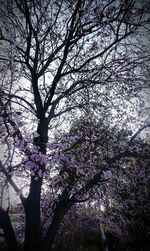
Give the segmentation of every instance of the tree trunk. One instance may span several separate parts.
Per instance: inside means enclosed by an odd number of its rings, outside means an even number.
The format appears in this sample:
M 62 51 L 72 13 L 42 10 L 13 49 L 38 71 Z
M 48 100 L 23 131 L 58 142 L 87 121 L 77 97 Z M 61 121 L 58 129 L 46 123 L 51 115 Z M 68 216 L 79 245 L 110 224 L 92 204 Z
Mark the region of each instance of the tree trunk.
M 43 250 L 46 251 L 51 251 L 52 247 L 52 245 L 53 245 L 59 229 L 62 221 L 66 213 L 66 209 L 65 211 L 62 207 L 62 209 L 59 209 L 62 211 L 56 214 L 55 215 L 49 228 L 48 233 L 45 239 L 43 240 L 44 248 Z
M 4 232 L 4 237 L 6 238 L 7 246 L 7 250 L 10 251 L 15 250 L 13 251 L 18 251 L 18 246 L 15 234 L 13 228 L 11 224 L 10 218 L 8 212 L 8 210 L 6 210 L 6 211 L 0 208 L 0 226 L 3 230 Z
M 31 189 L 28 197 L 25 202 L 24 208 L 25 208 L 26 225 L 25 226 L 25 240 L 24 251 L 40 251 L 42 250 L 41 245 L 41 231 L 40 212 L 40 200 L 41 186 L 41 182 L 32 179 L 31 184 L 30 190 Z
M 67 196 L 69 195 L 67 194 L 65 190 L 60 197 L 59 200 L 56 205 L 54 212 L 54 216 L 52 221 L 50 225 L 45 238 L 43 242 L 44 246 L 44 251 L 50 251 L 54 242 L 61 224 L 63 219 L 65 215 L 74 203 L 70 201 L 69 200 Z
M 43 250 L 42 247 L 42 240 L 41 235 L 42 237 L 41 229 L 40 210 L 41 190 L 43 178 L 38 176 L 40 175 L 38 173 L 40 169 L 42 172 L 42 174 L 45 170 L 45 164 L 41 164 L 40 162 L 37 162 L 38 168 L 39 169 L 34 172 L 34 177 L 32 174 L 31 176 L 31 180 L 29 194 L 24 204 L 25 214 L 26 219 L 25 230 L 25 238 L 24 251 L 39 251 Z M 48 124 L 45 118 L 41 119 L 37 129 L 37 133 L 40 135 L 34 139 L 34 145 L 38 147 L 39 148 L 39 152 L 43 154 L 46 154 L 46 145 L 48 138 L 47 136 L 48 132 Z

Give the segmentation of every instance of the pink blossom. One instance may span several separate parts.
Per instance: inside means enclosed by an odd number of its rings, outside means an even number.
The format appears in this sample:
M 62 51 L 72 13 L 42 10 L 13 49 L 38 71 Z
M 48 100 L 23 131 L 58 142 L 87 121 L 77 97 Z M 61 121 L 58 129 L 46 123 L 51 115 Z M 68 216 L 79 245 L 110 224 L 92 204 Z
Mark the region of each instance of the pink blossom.
M 28 170 L 31 170 L 38 167 L 34 162 L 29 160 L 29 162 L 28 160 L 25 164 L 25 168 Z
M 47 156 L 41 153 L 35 153 L 31 155 L 31 159 L 36 162 L 40 162 L 42 164 L 47 164 L 48 163 L 48 159 Z

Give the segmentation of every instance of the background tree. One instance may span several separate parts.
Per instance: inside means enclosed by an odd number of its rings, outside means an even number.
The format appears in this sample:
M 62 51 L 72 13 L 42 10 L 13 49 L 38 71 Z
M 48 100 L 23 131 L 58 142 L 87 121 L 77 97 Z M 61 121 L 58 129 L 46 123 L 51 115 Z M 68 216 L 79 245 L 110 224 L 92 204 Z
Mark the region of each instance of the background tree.
M 123 169 L 116 172 L 116 176 L 112 174 L 112 180 L 106 185 L 106 189 L 110 190 L 107 194 L 112 192 L 111 201 L 107 209 L 107 212 L 104 212 L 105 217 L 103 218 L 111 232 L 115 235 L 119 237 L 124 245 L 129 247 L 129 246 L 138 250 L 142 249 L 144 250 L 148 250 L 149 244 L 149 227 L 150 229 L 149 214 L 150 214 L 149 209 L 149 180 L 150 176 L 149 171 L 149 161 L 145 160 L 137 159 L 139 160 L 131 159 L 127 159 L 124 164 Z
M 53 171 L 56 171 L 57 163 L 49 162 L 50 157 L 55 148 L 55 144 L 47 148 L 47 144 L 53 136 L 53 130 L 58 124 L 60 116 L 64 119 L 64 114 L 72 111 L 72 118 L 79 115 L 83 109 L 95 109 L 99 106 L 99 113 L 102 117 L 106 112 L 112 114 L 114 108 L 118 115 L 120 110 L 118 103 L 123 96 L 128 99 L 143 88 L 148 88 L 148 83 L 143 76 L 143 69 L 147 74 L 148 49 L 143 38 L 140 39 L 140 33 L 147 28 L 148 18 L 148 5 L 146 1 L 139 5 L 131 1 L 76 1 L 72 2 L 63 0 L 57 1 L 46 0 L 40 1 L 1 0 L 0 4 L 1 24 L 0 36 L 1 46 L 0 54 L 1 66 L 1 131 L 3 138 L 2 144 L 5 153 L 1 165 L 1 170 L 20 198 L 25 212 L 25 250 L 41 250 L 41 246 L 46 250 L 50 250 L 64 216 L 71 207 L 77 201 L 71 193 L 72 185 L 68 183 L 60 188 L 52 190 L 52 179 Z M 52 219 L 44 236 L 42 236 L 40 211 L 41 207 L 41 191 L 46 179 L 49 183 L 50 191 L 54 191 L 56 198 L 56 202 L 53 206 Z M 101 181 L 101 171 L 96 172 L 86 184 L 87 191 Z M 16 181 L 18 177 L 25 178 L 28 189 L 28 195 L 23 194 L 23 185 L 17 186 Z M 57 170 L 59 177 L 63 177 L 64 167 L 59 160 L 59 156 L 55 156 L 60 165 Z M 111 161 L 127 155 L 138 155 L 126 150 Z M 75 181 L 80 183 L 80 179 L 75 173 Z M 60 141 L 63 146 L 63 152 L 65 147 L 62 136 Z M 72 142 L 70 137 L 71 145 L 75 139 L 73 135 Z M 140 40 L 137 46 L 135 39 Z M 98 103 L 94 100 L 99 96 Z M 111 163 L 105 160 L 107 165 Z M 79 139 L 83 138 L 79 134 Z

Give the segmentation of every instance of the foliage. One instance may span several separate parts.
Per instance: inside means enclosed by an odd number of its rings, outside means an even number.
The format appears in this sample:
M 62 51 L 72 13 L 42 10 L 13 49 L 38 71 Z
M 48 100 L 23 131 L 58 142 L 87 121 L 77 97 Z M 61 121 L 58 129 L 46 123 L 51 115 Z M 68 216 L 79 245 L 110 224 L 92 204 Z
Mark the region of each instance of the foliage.
M 127 160 L 123 169 L 121 173 L 117 172 L 117 176 L 113 175 L 112 181 L 109 184 L 109 188 L 105 188 L 112 191 L 113 195 L 111 199 L 112 201 L 109 209 L 107 209 L 107 217 L 106 221 L 111 221 L 113 225 L 109 224 L 107 225 L 112 226 L 112 231 L 119 231 L 121 236 L 129 242 L 140 243 L 148 243 L 149 239 L 150 224 L 149 219 L 149 213 L 150 215 L 149 208 L 150 208 L 149 203 L 149 184 L 150 174 L 149 165 L 149 161 L 145 160 L 144 161 L 138 160 Z

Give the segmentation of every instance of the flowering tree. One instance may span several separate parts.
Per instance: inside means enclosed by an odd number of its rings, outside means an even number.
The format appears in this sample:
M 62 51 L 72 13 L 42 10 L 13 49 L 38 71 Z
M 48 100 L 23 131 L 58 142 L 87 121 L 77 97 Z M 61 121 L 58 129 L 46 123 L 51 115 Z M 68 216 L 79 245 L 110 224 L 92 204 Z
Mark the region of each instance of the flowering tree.
M 96 150 L 91 140 L 97 140 L 83 133 L 61 136 L 57 131 L 57 141 L 52 143 L 54 128 L 58 130 L 59 118 L 61 123 L 67 117 L 72 119 L 75 115 L 78 116 L 85 109 L 98 110 L 103 118 L 106 113 L 111 114 L 117 111 L 117 117 L 120 111 L 118 104 L 120 97 L 126 99 L 123 106 L 142 89 L 148 87 L 148 61 L 147 46 L 140 34 L 147 29 L 148 18 L 148 6 L 146 1 L 141 5 L 137 5 L 132 1 L 69 1 L 65 0 L 55 1 L 48 0 L 40 1 L 0 0 L 1 26 L 0 33 L 1 87 L 1 128 L 3 151 L 3 158 L 0 164 L 1 171 L 19 196 L 25 211 L 25 245 L 24 250 L 49 250 L 53 243 L 61 223 L 68 210 L 77 202 L 84 201 L 95 186 L 103 180 L 104 173 L 113 162 L 120 158 L 127 156 L 137 157 L 138 153 L 125 148 L 119 153 L 120 145 L 115 149 L 108 158 L 106 146 L 100 143 L 100 151 Z M 51 218 L 43 236 L 41 229 L 41 213 L 42 207 L 41 192 L 45 190 L 46 185 L 49 189 L 50 199 L 48 203 L 52 205 Z M 21 177 L 29 191 L 24 194 L 23 189 L 24 184 L 19 184 L 18 177 Z M 14 234 L 12 234 L 14 249 L 17 248 Z M 105 127 L 100 133 L 105 136 Z M 0 210 L 3 217 L 4 211 Z M 134 40 L 138 40 L 138 46 Z M 92 137 L 98 137 L 94 133 Z M 97 164 L 102 160 L 101 165 Z M 7 236 L 8 232 L 3 233 Z
M 142 129 L 141 129 L 131 137 L 131 132 L 127 131 L 114 131 L 114 128 L 109 128 L 100 124 L 95 124 L 86 120 L 79 120 L 72 128 L 69 134 L 57 138 L 54 148 L 54 143 L 50 145 L 54 151 L 51 155 L 52 166 L 56 167 L 51 184 L 53 189 L 49 193 L 49 181 L 45 186 L 45 197 L 42 209 L 43 217 L 43 231 L 46 231 L 49 222 L 53 216 L 53 208 L 57 203 L 57 193 L 59 194 L 60 189 L 68 189 L 70 196 L 70 200 L 78 204 L 78 206 L 73 206 L 65 216 L 61 224 L 60 235 L 68 232 L 69 220 L 71 220 L 71 224 L 75 231 L 80 231 L 80 224 L 83 220 L 82 218 L 88 210 L 88 205 L 83 206 L 83 202 L 88 202 L 95 215 L 94 218 L 100 223 L 110 229 L 111 233 L 122 238 L 130 238 L 133 242 L 132 235 L 129 237 L 127 220 L 131 225 L 133 231 L 134 228 L 133 223 L 138 215 L 143 218 L 148 214 L 149 190 L 148 186 L 149 180 L 149 153 L 150 149 L 149 145 L 142 140 L 136 138 Z M 142 226 L 147 232 L 146 224 L 143 221 Z M 74 221 L 77 223 L 73 226 Z M 138 220 L 139 227 L 141 225 Z M 132 204 L 132 211 L 130 201 Z M 122 226 L 122 219 L 124 223 Z

